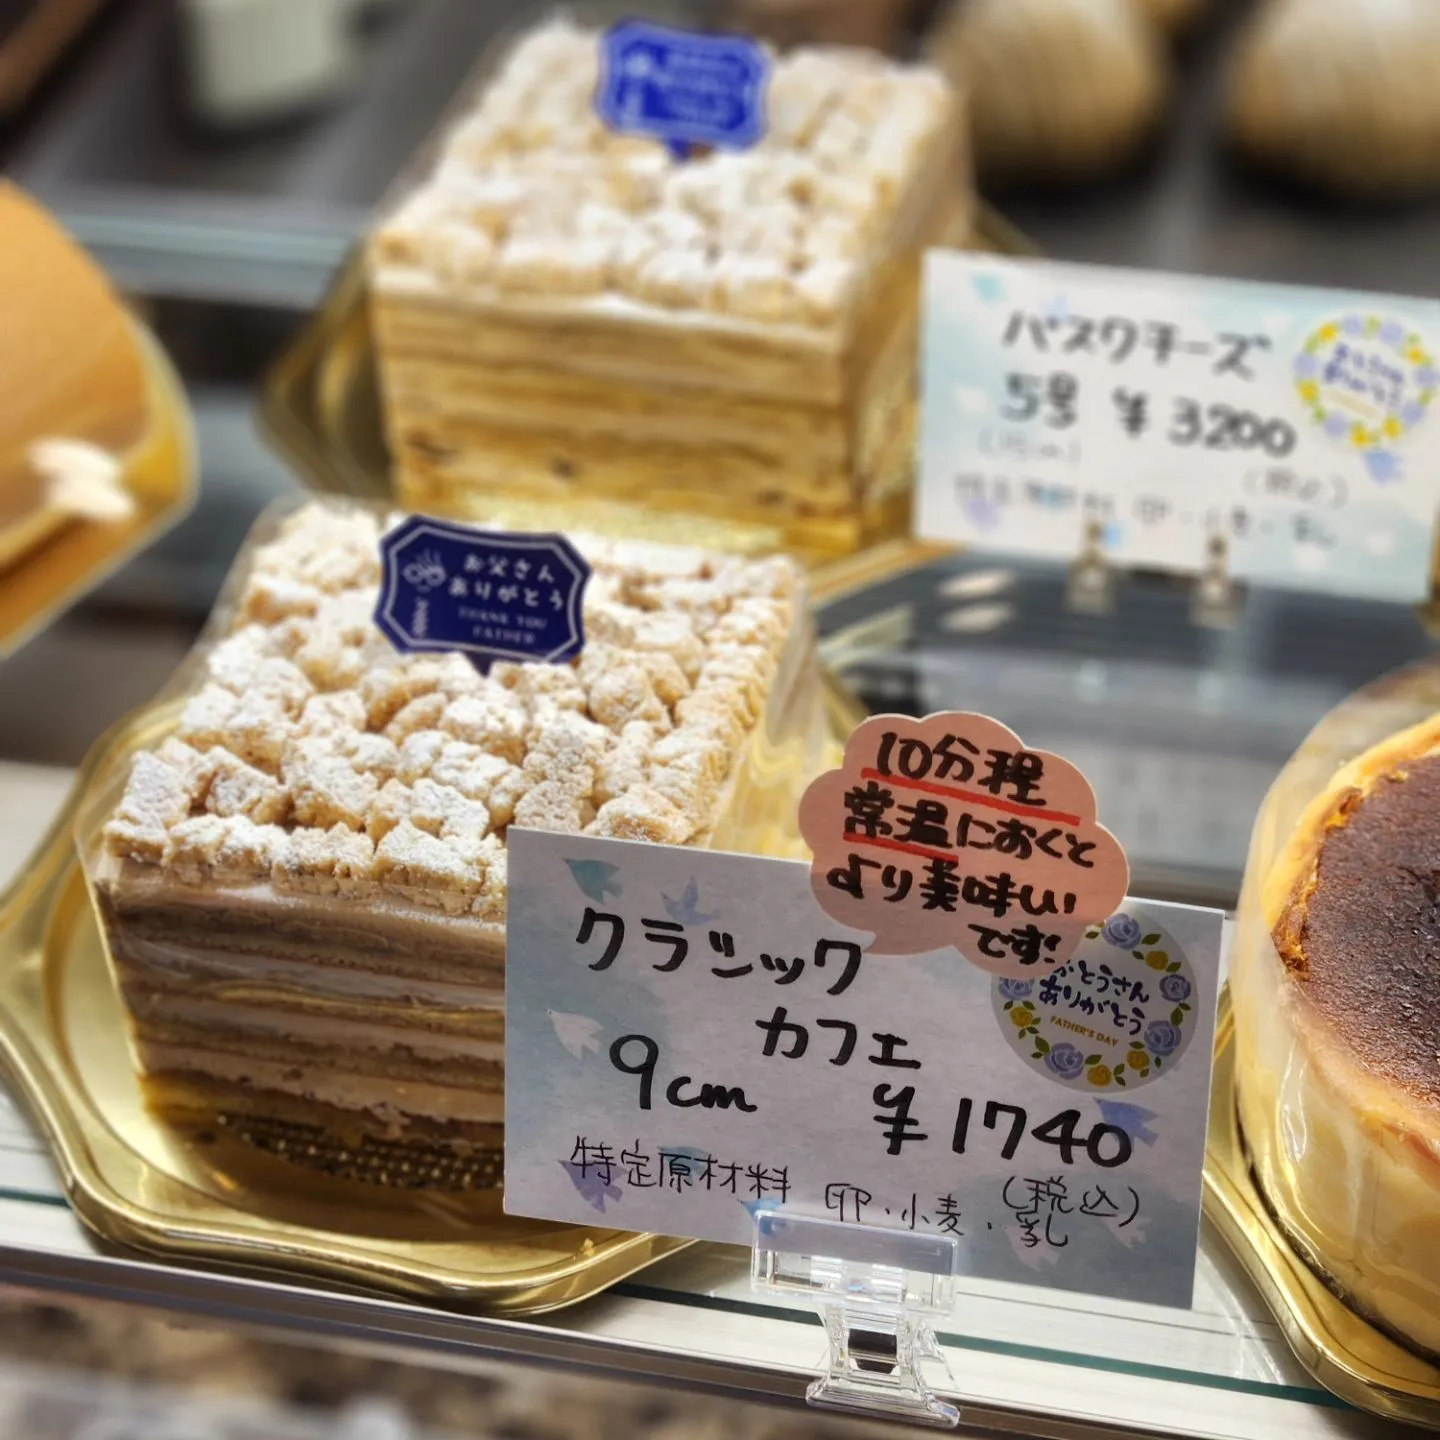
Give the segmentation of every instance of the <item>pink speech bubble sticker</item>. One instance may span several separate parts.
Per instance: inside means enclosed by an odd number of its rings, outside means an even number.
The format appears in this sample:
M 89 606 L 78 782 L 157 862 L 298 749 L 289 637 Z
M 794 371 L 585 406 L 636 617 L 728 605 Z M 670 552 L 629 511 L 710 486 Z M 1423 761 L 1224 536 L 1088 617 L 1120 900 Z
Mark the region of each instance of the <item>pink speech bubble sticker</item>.
M 1102 922 L 1119 909 L 1129 886 L 1129 864 L 1118 840 L 1097 822 L 1095 793 L 1079 770 L 1060 756 L 1026 749 L 1016 733 L 989 716 L 943 712 L 921 719 L 897 715 L 872 716 L 847 741 L 842 767 L 819 776 L 804 793 L 799 812 L 801 830 L 813 853 L 811 885 L 824 912 L 851 928 L 875 933 L 870 954 L 910 955 L 952 947 L 977 966 L 998 975 L 1021 977 L 1048 971 L 1071 959 L 1088 927 Z

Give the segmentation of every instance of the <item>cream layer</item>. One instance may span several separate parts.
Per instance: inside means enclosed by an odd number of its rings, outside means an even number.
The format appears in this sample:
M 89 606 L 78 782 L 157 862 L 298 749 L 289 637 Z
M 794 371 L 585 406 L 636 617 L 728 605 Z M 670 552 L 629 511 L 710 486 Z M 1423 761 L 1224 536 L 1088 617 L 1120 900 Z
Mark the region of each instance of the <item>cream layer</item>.
M 416 1056 L 441 1062 L 458 1057 L 504 1064 L 504 1041 L 485 1040 L 301 1012 L 278 1012 L 271 1008 L 215 1000 L 186 998 L 168 994 L 153 1009 L 154 1018 L 280 1041 L 294 1039 L 334 1044 L 345 1049 L 358 1046 L 380 1052 L 403 1050 Z M 151 1011 L 137 1014 L 141 1027 Z
M 233 930 L 236 939 L 318 948 L 336 964 L 353 964 L 361 956 L 362 967 L 412 975 L 418 967 L 457 967 L 464 977 L 503 969 L 505 942 L 504 919 L 488 919 L 470 912 L 471 897 L 451 891 L 385 885 L 371 881 L 347 881 L 345 889 L 291 890 L 282 891 L 264 880 L 217 874 L 189 884 L 162 867 L 105 854 L 98 861 L 93 884 L 114 911 L 116 924 L 143 930 L 178 925 L 188 929 Z
M 139 1047 L 145 1069 L 150 1073 L 188 1072 L 260 1090 L 269 1090 L 347 1110 L 366 1111 L 383 1120 L 413 1116 L 442 1121 L 503 1122 L 504 1100 L 500 1090 L 484 1092 L 401 1080 L 371 1079 L 347 1073 L 255 1060 L 189 1046 L 153 1043 L 141 1040 Z
M 178 980 L 188 989 L 218 1000 L 242 999 L 249 987 L 264 986 L 279 994 L 345 1002 L 363 1002 L 369 1011 L 377 1002 L 394 1007 L 394 1012 L 459 1016 L 475 1012 L 493 1013 L 503 1009 L 503 989 L 397 977 L 345 966 L 306 963 L 220 949 L 145 940 L 130 934 L 122 935 L 123 953 L 117 957 L 122 971 L 161 983 Z

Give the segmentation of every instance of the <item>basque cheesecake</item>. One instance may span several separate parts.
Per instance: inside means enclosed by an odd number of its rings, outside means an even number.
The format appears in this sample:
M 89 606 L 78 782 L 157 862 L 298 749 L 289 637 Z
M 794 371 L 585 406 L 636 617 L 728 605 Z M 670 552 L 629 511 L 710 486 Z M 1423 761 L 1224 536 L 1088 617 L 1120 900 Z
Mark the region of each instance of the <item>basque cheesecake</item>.
M 508 827 L 514 825 L 675 844 L 748 848 L 762 816 L 793 811 L 820 758 L 825 725 L 799 571 L 789 559 L 745 560 L 688 549 L 571 535 L 594 570 L 583 601 L 587 647 L 572 664 L 496 663 L 483 675 L 461 654 L 399 654 L 374 626 L 383 520 L 372 510 L 310 503 L 242 561 L 216 641 L 204 652 L 173 732 L 134 763 L 85 855 L 147 1098 L 159 1115 L 179 1123 L 266 1131 L 333 1154 L 383 1156 L 363 1169 L 395 1183 L 463 1188 L 492 1181 L 503 1113 L 503 1001 Z
M 1237 1034 L 1239 1103 L 1243 1128 L 1260 1186 L 1306 1257 L 1355 1307 L 1413 1346 L 1440 1356 L 1440 720 L 1431 720 L 1389 738 L 1344 766 L 1308 808 L 1267 875 L 1255 878 L 1272 944 L 1238 943 L 1230 977 Z

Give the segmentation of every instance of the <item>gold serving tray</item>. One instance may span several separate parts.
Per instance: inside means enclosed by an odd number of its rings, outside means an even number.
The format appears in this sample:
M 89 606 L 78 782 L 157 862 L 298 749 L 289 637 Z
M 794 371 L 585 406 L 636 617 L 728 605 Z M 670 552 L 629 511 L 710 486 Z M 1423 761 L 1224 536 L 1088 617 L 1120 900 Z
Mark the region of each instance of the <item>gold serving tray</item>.
M 104 736 L 87 759 L 67 804 L 19 881 L 0 900 L 0 1067 L 27 1106 L 59 1167 L 66 1193 L 80 1217 L 104 1239 L 156 1255 L 333 1282 L 492 1313 L 537 1313 L 584 1299 L 689 1241 L 504 1216 L 498 1189 L 461 1195 L 391 1191 L 330 1179 L 221 1137 L 209 1141 L 159 1124 L 146 1110 L 126 1043 L 126 1024 L 70 832 L 85 796 L 172 725 L 178 701 L 139 712 Z
M 392 496 L 391 463 L 384 432 L 363 266 L 358 250 L 343 266 L 317 314 L 272 367 L 263 384 L 258 419 L 271 442 L 318 492 L 382 501 Z M 574 526 L 619 530 L 656 539 L 692 540 L 696 519 L 598 500 L 535 505 L 533 518 L 518 514 L 513 500 L 499 501 L 508 521 L 543 528 Z M 802 560 L 823 567 L 833 560 L 835 551 L 819 547 L 811 554 L 787 542 L 783 527 L 739 521 L 729 525 L 708 516 L 702 521 L 708 543 L 750 554 L 785 548 Z M 1033 244 L 994 212 L 981 205 L 968 243 L 973 249 L 1016 255 L 1037 253 Z M 897 496 L 874 529 L 879 545 L 894 547 L 909 532 L 910 496 Z
M 171 699 L 138 712 L 101 737 L 83 766 L 67 803 L 20 879 L 0 897 L 0 1067 L 30 1111 L 59 1168 L 66 1193 L 81 1219 L 105 1240 L 163 1257 L 320 1280 L 495 1314 L 532 1314 L 575 1303 L 690 1243 L 686 1240 L 513 1217 L 503 1214 L 499 1189 L 459 1194 L 385 1189 L 339 1180 L 277 1159 L 224 1134 L 199 1135 L 160 1124 L 146 1109 L 126 1041 L 127 1027 L 71 832 L 88 799 L 118 779 L 136 750 L 152 747 L 172 728 L 184 699 Z M 864 713 L 828 674 L 825 699 L 833 733 L 846 735 Z
M 123 482 L 136 504 L 136 514 L 114 525 L 57 518 L 37 543 L 0 570 L 0 658 L 11 652 L 186 515 L 195 501 L 197 462 L 192 423 L 182 387 L 166 355 L 148 330 L 136 323 L 150 394 L 150 429 L 127 459 Z
M 1227 990 L 1220 999 L 1204 1181 L 1204 1210 L 1260 1290 L 1300 1362 L 1319 1383 L 1352 1405 L 1390 1419 L 1440 1430 L 1440 1369 L 1396 1342 L 1348 1308 L 1289 1243 L 1282 1218 L 1274 1214 L 1254 1182 L 1236 1109 L 1234 1024 Z

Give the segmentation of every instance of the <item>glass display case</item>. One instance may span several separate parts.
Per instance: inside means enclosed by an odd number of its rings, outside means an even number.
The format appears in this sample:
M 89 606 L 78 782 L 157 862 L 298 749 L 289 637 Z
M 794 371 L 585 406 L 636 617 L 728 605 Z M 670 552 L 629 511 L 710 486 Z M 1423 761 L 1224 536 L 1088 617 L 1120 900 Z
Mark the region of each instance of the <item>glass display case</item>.
M 203 485 L 191 517 L 0 665 L 0 891 L 19 884 L 92 743 L 110 725 L 156 695 L 188 650 L 253 519 L 302 482 L 261 437 L 254 409 L 267 372 L 294 342 L 356 244 L 375 204 L 431 128 L 485 43 L 512 18 L 501 1 L 425 0 L 366 8 L 350 90 L 312 114 L 244 136 L 215 136 L 194 123 L 172 83 L 175 9 L 157 0 L 135 0 L 114 10 L 4 138 L 8 173 L 52 208 L 114 277 L 174 360 L 194 410 Z M 18 1440 L 434 1440 L 465 1437 L 842 1435 L 860 1426 L 799 1408 L 826 1355 L 820 1318 L 802 1303 L 756 1297 L 742 1249 L 688 1244 L 580 1303 L 525 1317 L 488 1314 L 195 1260 L 160 1259 L 98 1239 L 77 1217 L 37 1127 L 0 1083 L 0 1435 Z M 1134 894 L 1234 911 L 1253 823 L 1268 786 L 1317 721 L 1357 687 L 1431 656 L 1440 613 L 1252 586 L 1208 595 L 1180 578 L 946 551 L 898 538 L 821 573 L 816 618 L 823 661 L 848 696 L 869 713 L 981 710 L 1081 767 L 1130 859 Z M 1216 1227 L 1203 1224 L 1194 1305 L 1188 1312 L 962 1278 L 953 1312 L 935 1328 L 964 1434 L 1363 1437 L 1392 1430 L 1319 1386 Z M 1237 7 L 1220 5 L 1221 22 L 1189 51 L 1201 100 L 1178 119 L 1172 160 L 1085 201 L 1013 196 L 1013 213 L 1042 245 L 1070 258 L 1395 287 L 1380 239 L 1357 222 L 1336 223 L 1321 243 L 1206 167 L 1203 131 L 1215 103 L 1218 48 Z M 1396 229 L 1418 288 L 1430 216 L 1417 210 Z

